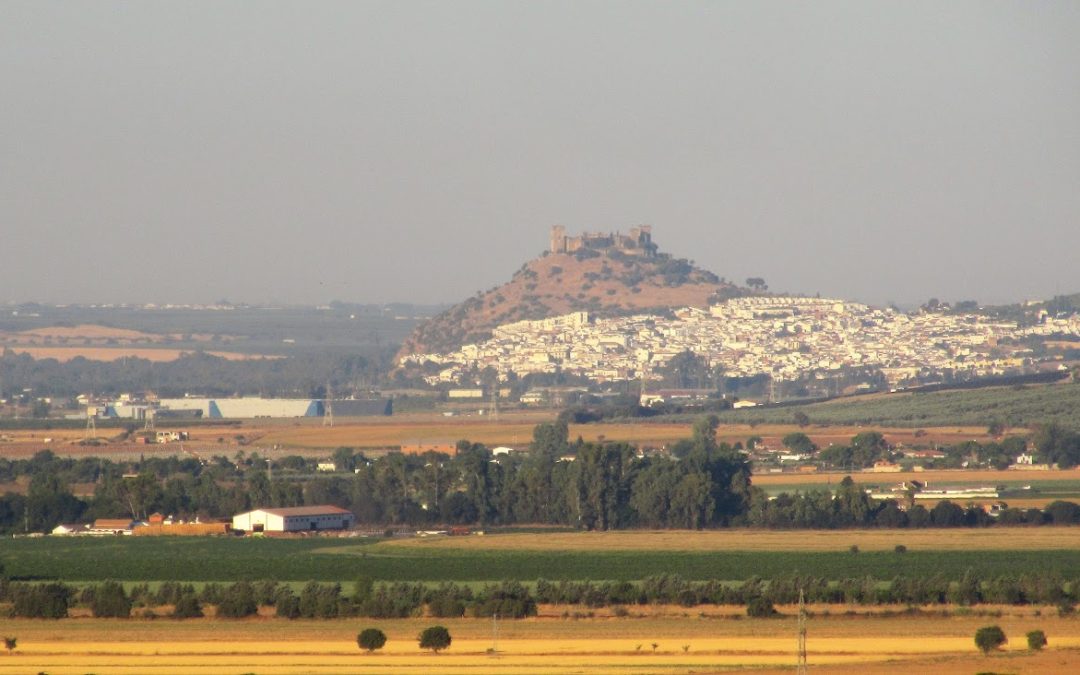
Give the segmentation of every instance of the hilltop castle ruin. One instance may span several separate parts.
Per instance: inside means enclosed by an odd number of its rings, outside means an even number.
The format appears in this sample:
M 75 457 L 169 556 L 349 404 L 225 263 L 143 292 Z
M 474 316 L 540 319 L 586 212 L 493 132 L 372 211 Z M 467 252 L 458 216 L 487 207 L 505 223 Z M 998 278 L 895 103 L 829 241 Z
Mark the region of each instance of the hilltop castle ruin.
M 616 250 L 624 254 L 649 258 L 656 257 L 658 247 L 651 240 L 651 225 L 642 225 L 630 229 L 629 236 L 618 232 L 607 233 L 593 232 L 586 232 L 579 236 L 571 237 L 566 235 L 564 226 L 556 225 L 551 228 L 550 241 L 550 252 L 554 254 L 572 254 L 583 249 L 600 251 L 605 250 Z

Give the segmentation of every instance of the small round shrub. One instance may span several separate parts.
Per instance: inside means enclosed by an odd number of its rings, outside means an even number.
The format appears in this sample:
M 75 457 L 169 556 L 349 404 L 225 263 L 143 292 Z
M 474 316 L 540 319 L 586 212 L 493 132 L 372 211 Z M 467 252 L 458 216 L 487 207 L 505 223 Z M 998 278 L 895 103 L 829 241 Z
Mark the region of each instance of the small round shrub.
M 1028 648 L 1033 651 L 1038 651 L 1044 648 L 1047 644 L 1047 639 L 1043 630 L 1034 630 L 1027 633 L 1026 636 Z
M 441 650 L 449 647 L 452 640 L 449 631 L 443 626 L 437 625 L 426 628 L 419 636 L 419 645 L 421 649 L 429 649 L 436 653 Z
M 775 616 L 777 612 L 771 601 L 761 596 L 757 596 L 750 599 L 747 604 L 747 616 L 757 618 L 767 618 Z
M 974 638 L 976 645 L 984 654 L 988 654 L 992 651 L 998 649 L 1003 645 L 1007 643 L 1007 639 L 1002 629 L 998 625 L 981 627 L 976 632 Z
M 357 645 L 370 653 L 383 647 L 387 640 L 385 633 L 377 628 L 367 628 L 357 635 Z

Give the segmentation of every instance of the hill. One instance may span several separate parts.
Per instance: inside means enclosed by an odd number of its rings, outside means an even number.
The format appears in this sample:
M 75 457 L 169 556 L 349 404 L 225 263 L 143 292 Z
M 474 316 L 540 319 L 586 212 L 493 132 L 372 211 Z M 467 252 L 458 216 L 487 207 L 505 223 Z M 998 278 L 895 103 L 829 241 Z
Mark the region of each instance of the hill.
M 476 295 L 419 325 L 403 345 L 398 357 L 415 353 L 452 351 L 463 345 L 487 339 L 496 326 L 523 320 L 535 320 L 585 310 L 597 316 L 610 316 L 642 312 L 662 312 L 671 308 L 689 306 L 704 307 L 723 298 L 747 295 L 750 291 L 730 283 L 710 272 L 694 266 L 691 261 L 659 252 L 648 227 L 634 228 L 630 234 L 587 234 L 577 237 L 566 237 L 558 227 L 552 229 L 552 246 L 545 254 L 524 264 L 507 283 Z

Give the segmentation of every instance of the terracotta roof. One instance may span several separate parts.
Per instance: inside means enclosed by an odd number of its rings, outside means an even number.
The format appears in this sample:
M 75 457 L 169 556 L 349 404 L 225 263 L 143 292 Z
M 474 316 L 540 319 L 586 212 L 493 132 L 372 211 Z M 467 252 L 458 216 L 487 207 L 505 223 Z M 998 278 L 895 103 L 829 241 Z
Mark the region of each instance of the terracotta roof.
M 93 526 L 96 529 L 130 529 L 134 521 L 130 519 L 98 519 L 94 521 Z
M 296 516 L 330 515 L 347 514 L 352 515 L 351 511 L 339 507 L 328 505 L 323 505 L 319 506 L 289 507 L 256 509 L 272 514 L 285 517 Z

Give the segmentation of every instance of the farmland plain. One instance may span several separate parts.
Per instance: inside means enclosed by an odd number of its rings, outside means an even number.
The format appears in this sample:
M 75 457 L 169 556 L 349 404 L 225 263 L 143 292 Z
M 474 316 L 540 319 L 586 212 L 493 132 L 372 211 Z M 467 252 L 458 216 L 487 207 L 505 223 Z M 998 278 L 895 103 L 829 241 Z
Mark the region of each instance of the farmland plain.
M 433 673 L 702 673 L 749 666 L 761 672 L 790 672 L 795 663 L 795 608 L 781 606 L 781 619 L 751 619 L 723 613 L 671 612 L 578 620 L 564 618 L 562 608 L 546 607 L 537 618 L 500 622 L 497 643 L 490 621 L 473 619 L 313 620 L 287 621 L 263 617 L 232 621 L 212 619 L 174 621 L 69 619 L 58 622 L 6 620 L 2 629 L 19 636 L 19 646 L 12 655 L 0 658 L 0 674 L 46 671 L 55 675 L 94 672 L 125 673 L 373 673 L 378 672 Z M 1000 671 L 1056 674 L 1073 672 L 1080 659 L 1080 620 L 1036 615 L 1034 608 L 1002 608 L 1000 616 L 956 616 L 930 621 L 910 616 L 858 616 L 813 614 L 808 623 L 808 662 L 816 670 L 883 673 Z M 985 658 L 976 652 L 971 635 L 988 621 L 1001 625 L 1011 640 L 1003 652 Z M 450 648 L 437 656 L 419 651 L 415 635 L 436 621 L 448 628 L 454 640 Z M 389 636 L 386 647 L 369 656 L 356 649 L 355 636 L 363 627 L 375 625 Z M 1049 635 L 1049 650 L 1033 655 L 1024 648 L 1023 633 L 1038 627 Z

